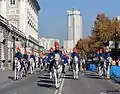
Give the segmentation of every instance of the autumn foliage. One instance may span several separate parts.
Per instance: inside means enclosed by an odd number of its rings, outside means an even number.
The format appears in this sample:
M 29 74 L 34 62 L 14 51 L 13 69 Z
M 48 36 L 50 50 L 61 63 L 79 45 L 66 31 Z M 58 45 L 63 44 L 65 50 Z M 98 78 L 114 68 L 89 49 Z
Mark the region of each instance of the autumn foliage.
M 118 18 L 113 18 L 111 19 L 108 17 L 103 13 L 99 14 L 98 14 L 94 23 L 94 25 L 91 31 L 91 36 L 90 36 L 86 39 L 80 39 L 77 43 L 76 47 L 79 51 L 82 56 L 83 56 L 88 53 L 91 52 L 95 52 L 100 48 L 104 47 L 105 46 L 105 42 L 108 41 L 114 41 L 114 34 L 116 31 L 119 35 L 120 33 L 120 20 L 116 19 Z

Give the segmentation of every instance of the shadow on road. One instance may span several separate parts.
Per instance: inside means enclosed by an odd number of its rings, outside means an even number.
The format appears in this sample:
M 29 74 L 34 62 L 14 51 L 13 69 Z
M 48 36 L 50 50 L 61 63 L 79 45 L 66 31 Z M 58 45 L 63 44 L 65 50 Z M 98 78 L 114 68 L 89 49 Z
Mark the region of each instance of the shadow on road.
M 73 79 L 73 77 L 67 76 L 63 77 L 66 79 Z
M 66 76 L 74 76 L 71 74 L 66 74 Z
M 87 78 L 98 79 L 104 79 L 98 76 L 86 76 Z
M 14 80 L 14 77 L 12 76 L 8 76 L 9 79 Z
M 50 84 L 38 83 L 37 82 L 37 86 L 49 88 L 53 88 L 54 86 Z
M 49 76 L 47 77 L 51 76 L 48 74 L 44 74 L 44 76 Z
M 92 74 L 94 73 L 90 74 L 84 74 L 85 77 L 95 79 L 103 79 L 103 78 L 96 74 Z
M 111 77 L 112 82 L 118 84 L 120 84 L 120 78 L 113 78 Z
M 54 81 L 52 80 L 50 80 L 49 74 L 45 74 L 42 76 L 37 77 L 40 79 L 37 81 L 37 86 L 49 88 L 53 88 L 54 86 L 53 87 Z
M 50 80 L 41 79 L 42 80 L 36 82 L 40 82 L 49 83 L 54 83 L 54 81 Z
M 50 77 L 43 76 L 39 76 L 38 78 L 43 79 L 50 79 Z

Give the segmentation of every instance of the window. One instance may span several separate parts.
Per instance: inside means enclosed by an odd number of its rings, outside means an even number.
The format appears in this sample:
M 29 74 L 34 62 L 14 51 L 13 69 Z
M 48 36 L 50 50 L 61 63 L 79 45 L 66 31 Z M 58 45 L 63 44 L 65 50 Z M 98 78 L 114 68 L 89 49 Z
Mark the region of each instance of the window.
M 15 0 L 10 0 L 10 5 L 15 5 Z

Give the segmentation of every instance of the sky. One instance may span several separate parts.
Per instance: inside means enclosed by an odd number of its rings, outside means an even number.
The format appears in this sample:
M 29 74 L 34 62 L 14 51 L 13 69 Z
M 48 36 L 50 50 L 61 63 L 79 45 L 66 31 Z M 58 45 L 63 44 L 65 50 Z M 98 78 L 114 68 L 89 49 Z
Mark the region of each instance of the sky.
M 40 5 L 41 9 L 39 13 L 39 35 L 43 37 L 56 38 L 60 39 L 61 42 L 61 44 L 64 39 L 67 39 L 67 10 L 70 9 L 74 8 L 80 10 L 81 14 L 82 14 L 83 22 L 83 33 L 84 37 L 86 37 L 91 34 L 91 29 L 94 24 L 95 19 L 98 13 L 105 13 L 109 18 L 115 17 L 120 15 L 120 0 L 38 0 Z

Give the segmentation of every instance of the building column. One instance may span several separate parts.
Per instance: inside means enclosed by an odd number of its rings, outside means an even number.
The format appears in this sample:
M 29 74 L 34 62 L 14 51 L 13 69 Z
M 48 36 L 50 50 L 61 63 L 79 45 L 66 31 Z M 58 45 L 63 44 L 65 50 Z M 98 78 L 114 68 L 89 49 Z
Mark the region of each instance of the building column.
M 3 28 L 1 28 L 0 31 L 0 47 L 1 49 L 0 54 L 1 58 L 0 63 L 1 61 L 0 65 L 1 63 L 1 69 L 4 70 L 5 69 L 4 66 L 5 61 L 4 50 L 5 41 L 3 32 Z
M 11 68 L 12 67 L 13 57 L 13 41 L 11 32 L 9 32 L 8 35 L 8 67 Z

